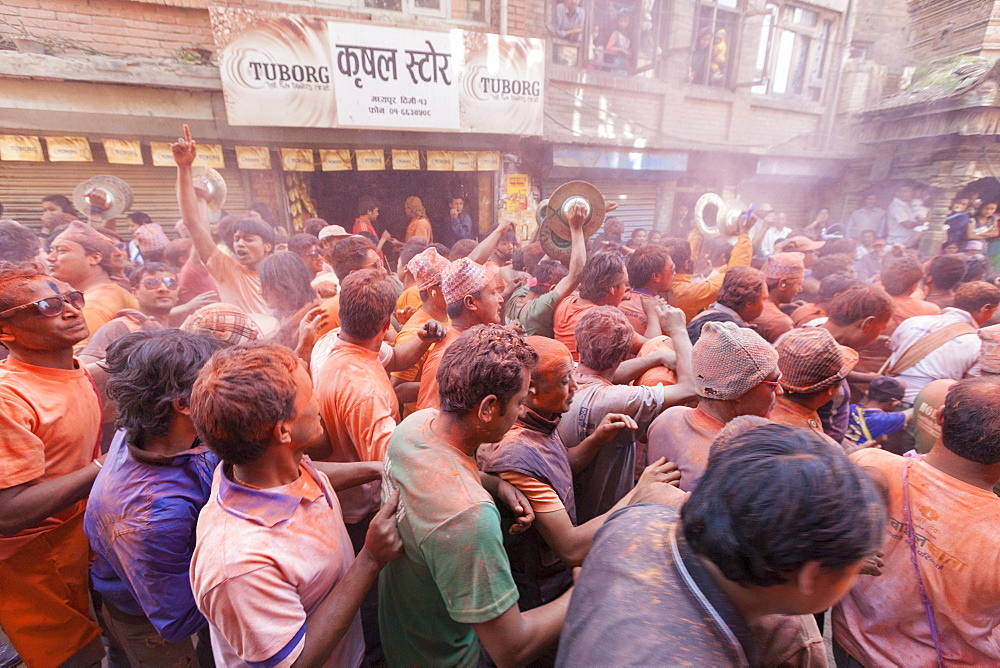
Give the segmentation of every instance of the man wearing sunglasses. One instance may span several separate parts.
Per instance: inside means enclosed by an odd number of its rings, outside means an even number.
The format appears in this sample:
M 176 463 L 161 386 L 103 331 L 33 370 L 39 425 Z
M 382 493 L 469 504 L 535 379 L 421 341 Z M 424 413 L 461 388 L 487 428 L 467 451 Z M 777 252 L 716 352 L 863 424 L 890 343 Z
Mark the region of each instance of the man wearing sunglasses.
M 96 331 L 80 354 L 81 361 L 88 363 L 104 359 L 111 343 L 131 332 L 155 330 L 170 327 L 171 310 L 177 305 L 179 298 L 178 276 L 169 266 L 162 263 L 146 263 L 136 270 L 131 277 L 132 292 L 138 303 L 138 309 L 123 309 L 115 314 L 115 318 Z
M 92 380 L 73 355 L 73 346 L 90 334 L 82 313 L 84 294 L 55 279 L 38 273 L 36 268 L 0 262 L 0 343 L 9 350 L 9 357 L 0 364 L 0 578 L 1 584 L 0 625 L 27 665 L 92 665 L 103 657 L 99 626 L 91 617 L 87 575 L 89 548 L 82 527 L 86 499 L 103 461 L 97 446 L 101 420 L 100 402 Z

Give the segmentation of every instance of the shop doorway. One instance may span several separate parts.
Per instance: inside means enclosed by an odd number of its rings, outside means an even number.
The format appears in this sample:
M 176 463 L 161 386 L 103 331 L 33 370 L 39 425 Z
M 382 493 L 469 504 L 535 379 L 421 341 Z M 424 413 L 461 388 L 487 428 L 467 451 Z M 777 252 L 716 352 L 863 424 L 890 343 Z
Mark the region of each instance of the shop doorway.
M 375 226 L 380 230 L 388 229 L 394 237 L 402 241 L 408 221 L 403 205 L 407 197 L 416 196 L 421 198 L 434 231 L 434 241 L 450 245 L 454 242 L 448 226 L 450 197 L 462 196 L 465 202 L 464 211 L 475 221 L 479 220 L 478 172 L 387 171 L 366 172 L 350 171 L 313 173 L 311 194 L 315 200 L 319 216 L 350 231 L 357 214 L 358 201 L 364 195 L 373 195 L 380 204 L 380 214 Z

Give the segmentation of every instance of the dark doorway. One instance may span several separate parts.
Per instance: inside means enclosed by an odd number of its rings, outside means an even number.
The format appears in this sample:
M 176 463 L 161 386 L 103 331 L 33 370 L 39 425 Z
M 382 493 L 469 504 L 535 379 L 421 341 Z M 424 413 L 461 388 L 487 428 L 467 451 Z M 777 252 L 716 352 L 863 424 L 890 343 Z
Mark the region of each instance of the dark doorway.
M 380 204 L 380 214 L 375 226 L 378 230 L 388 229 L 394 237 L 402 240 L 408 220 L 404 212 L 403 203 L 408 196 L 416 196 L 421 199 L 434 230 L 434 241 L 449 245 L 453 243 L 448 227 L 450 198 L 456 196 L 464 197 L 464 210 L 474 221 L 478 220 L 478 197 L 477 172 L 386 171 L 366 172 L 351 171 L 314 173 L 311 194 L 315 198 L 319 216 L 350 231 L 357 214 L 358 199 L 364 195 L 374 196 Z

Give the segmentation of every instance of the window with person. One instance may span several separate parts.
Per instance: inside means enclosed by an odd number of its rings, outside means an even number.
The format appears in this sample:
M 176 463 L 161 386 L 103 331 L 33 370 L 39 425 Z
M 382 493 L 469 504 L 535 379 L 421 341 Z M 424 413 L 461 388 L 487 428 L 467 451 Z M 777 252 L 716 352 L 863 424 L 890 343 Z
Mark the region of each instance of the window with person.
M 733 47 L 740 25 L 739 0 L 712 0 L 702 2 L 698 5 L 692 49 L 689 79 L 693 84 L 723 86 L 730 83 L 734 52 Z
M 817 102 L 822 100 L 828 65 L 827 61 L 835 26 L 836 15 L 817 9 L 767 3 L 763 16 L 756 57 L 754 83 L 751 89 L 752 93 L 799 96 Z

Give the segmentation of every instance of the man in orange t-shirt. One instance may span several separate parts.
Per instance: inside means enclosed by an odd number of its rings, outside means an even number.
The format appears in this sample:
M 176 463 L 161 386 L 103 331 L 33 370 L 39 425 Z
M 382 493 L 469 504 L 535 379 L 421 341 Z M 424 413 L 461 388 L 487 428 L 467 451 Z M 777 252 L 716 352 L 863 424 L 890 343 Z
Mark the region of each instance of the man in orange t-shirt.
M 467 258 L 462 258 L 451 263 L 441 274 L 441 288 L 447 307 L 447 314 L 451 319 L 451 324 L 444 339 L 436 343 L 426 357 L 420 378 L 420 387 L 416 405 L 417 410 L 440 407 L 436 374 L 442 358 L 449 345 L 463 332 L 478 324 L 500 324 L 503 301 L 501 295 L 500 280 L 498 274 L 491 274 L 486 268 Z
M 250 315 L 269 335 L 277 325 L 263 297 L 257 270 L 259 265 L 271 252 L 274 246 L 274 229 L 258 219 L 248 217 L 236 220 L 233 226 L 233 257 L 221 252 L 213 239 L 207 219 L 207 211 L 200 202 L 191 167 L 196 156 L 196 146 L 185 125 L 185 136 L 171 146 L 178 169 L 178 199 L 183 219 L 189 231 L 198 257 L 213 277 L 221 301 L 237 306 Z
M 858 465 L 872 471 L 888 488 L 889 502 L 883 573 L 877 578 L 862 577 L 832 613 L 836 654 L 847 654 L 865 665 L 999 665 L 1000 659 L 1000 571 L 996 566 L 1000 547 L 1000 501 L 991 488 L 1000 481 L 1000 420 L 994 406 L 1000 389 L 1000 379 L 990 378 L 960 380 L 949 389 L 940 420 L 942 435 L 925 457 L 907 458 L 877 449 L 862 449 L 850 456 Z
M 329 255 L 329 260 L 341 284 L 351 274 L 357 271 L 375 268 L 384 273 L 384 267 L 373 244 L 366 238 L 358 235 L 354 235 L 338 241 Z M 333 297 L 322 301 L 320 305 L 328 315 L 323 326 L 318 330 L 319 337 L 340 326 L 339 306 L 340 302 L 340 293 Z
M 53 240 L 47 259 L 49 274 L 83 292 L 86 300 L 82 313 L 91 335 L 113 319 L 119 311 L 127 308 L 138 309 L 138 303 L 133 295 L 111 280 L 113 245 L 109 239 L 90 226 L 79 222 L 73 222 Z M 81 350 L 89 339 L 89 335 L 83 339 L 76 345 L 76 350 Z
M 781 335 L 793 329 L 792 319 L 780 309 L 781 305 L 790 303 L 800 291 L 804 280 L 805 270 L 802 253 L 782 253 L 773 254 L 769 259 L 765 274 L 767 282 L 768 296 L 764 303 L 764 309 L 760 316 L 752 323 L 762 337 L 773 345 Z
M 561 301 L 556 309 L 553 321 L 554 338 L 564 344 L 570 351 L 574 361 L 579 361 L 579 354 L 576 343 L 575 332 L 576 325 L 585 313 L 594 307 L 605 305 L 617 308 L 623 301 L 628 285 L 628 276 L 625 265 L 617 252 L 599 252 L 590 257 L 584 266 L 578 293 L 570 295 Z M 635 333 L 630 352 L 636 354 L 648 339 L 662 334 L 659 318 L 649 318 L 645 335 Z M 655 299 L 650 305 L 655 304 Z
M 103 461 L 97 446 L 101 420 L 100 402 L 92 381 L 73 356 L 73 347 L 88 336 L 80 291 L 31 269 L 0 265 L 0 343 L 8 349 L 9 357 L 0 364 L 0 574 L 0 625 L 22 659 L 29 665 L 93 665 L 104 656 L 99 627 L 91 615 L 88 582 L 89 545 L 82 526 L 86 498 Z

